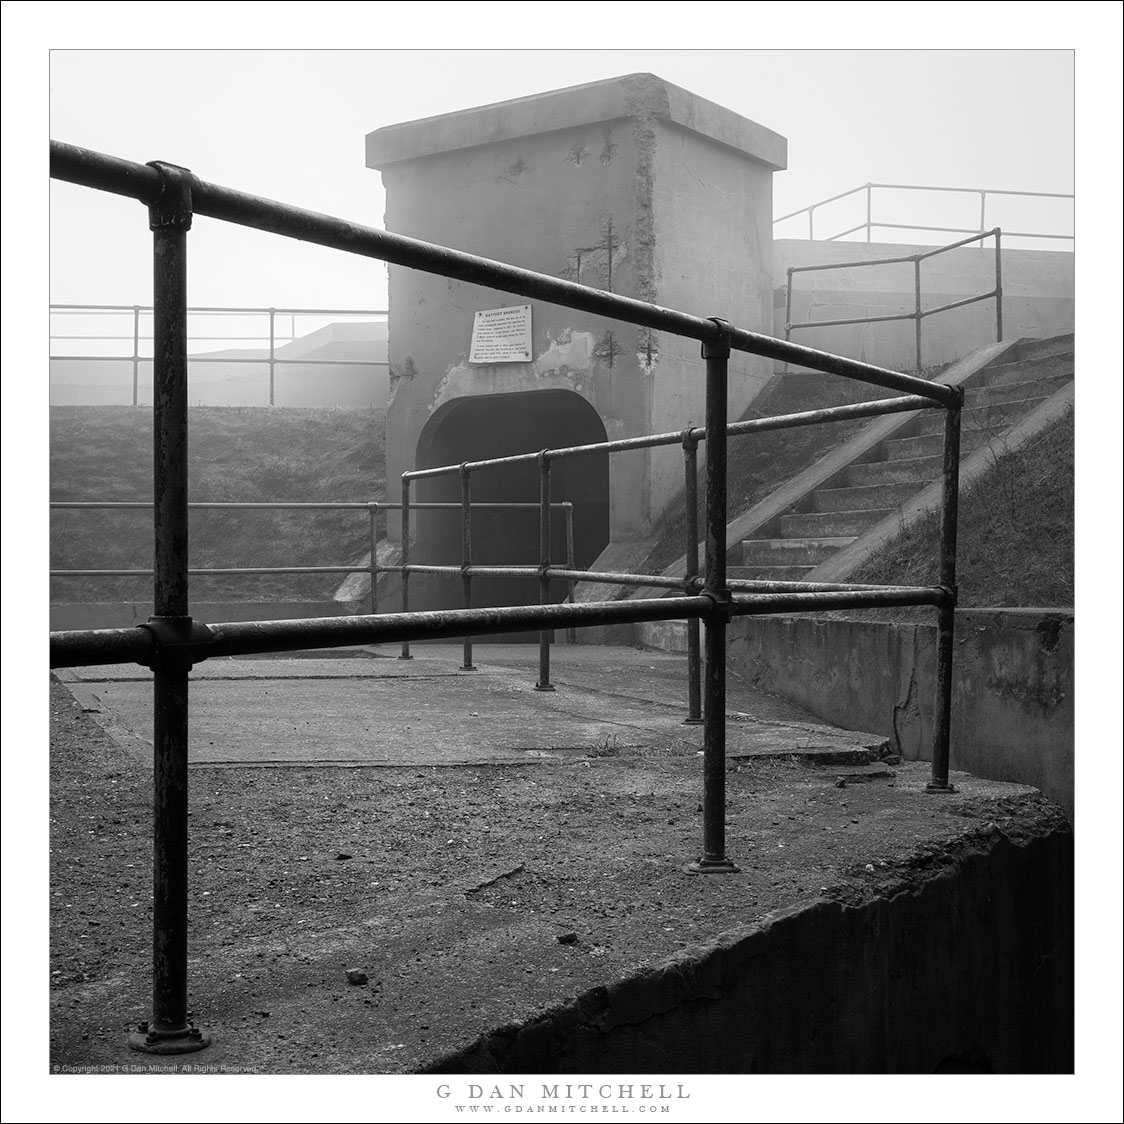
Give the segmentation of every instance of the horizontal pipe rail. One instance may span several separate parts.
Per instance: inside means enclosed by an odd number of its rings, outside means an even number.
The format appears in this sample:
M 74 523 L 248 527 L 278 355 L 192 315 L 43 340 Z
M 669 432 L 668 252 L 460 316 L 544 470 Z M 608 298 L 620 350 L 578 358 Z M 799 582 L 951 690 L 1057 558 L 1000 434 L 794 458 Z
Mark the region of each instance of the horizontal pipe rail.
M 461 473 L 462 468 L 469 472 L 521 464 L 537 463 L 541 455 L 553 460 L 605 452 L 609 453 L 681 444 L 686 439 L 700 443 L 705 441 L 705 428 L 693 427 L 688 430 L 521 454 L 500 458 L 407 471 L 402 474 L 403 479 L 412 480 L 433 478 Z M 833 421 L 843 421 L 913 410 L 938 408 L 929 396 L 909 395 L 898 398 L 880 400 L 729 423 L 726 428 L 728 436 L 791 428 Z
M 192 502 L 187 505 L 190 510 L 339 510 L 401 509 L 400 501 L 380 500 L 372 501 L 307 502 L 303 501 L 287 502 L 278 501 L 230 502 L 210 501 Z M 152 510 L 152 503 L 141 501 L 50 501 L 50 509 L 101 510 Z M 536 502 L 474 502 L 471 506 L 475 509 L 513 509 L 538 511 L 541 507 Z M 444 510 L 460 510 L 461 505 L 453 502 L 411 503 L 413 509 Z M 571 500 L 550 504 L 553 509 L 560 510 L 572 507 Z
M 195 663 L 208 658 L 419 640 L 433 640 L 516 631 L 533 631 L 565 625 L 581 627 L 642 621 L 705 618 L 716 612 L 744 615 L 766 615 L 780 612 L 913 605 L 945 605 L 951 592 L 940 587 L 906 587 L 887 590 L 760 594 L 747 601 L 736 598 L 724 605 L 705 595 L 623 601 L 553 604 L 274 621 L 216 623 L 206 626 L 206 637 L 193 646 Z M 158 652 L 158 641 L 152 629 L 140 626 L 134 628 L 51 632 L 50 637 L 50 664 L 51 668 L 128 663 L 150 664 Z
M 266 355 L 259 358 L 223 357 L 188 354 L 187 359 L 188 364 L 204 363 L 241 364 L 254 364 L 267 366 L 271 363 L 276 366 L 287 365 L 316 366 L 340 365 L 390 367 L 389 361 L 380 360 L 340 359 L 313 358 L 305 359 L 271 359 Z M 134 355 L 120 355 L 52 354 L 47 357 L 51 361 L 64 361 L 87 362 L 97 361 L 126 363 L 134 361 Z M 138 356 L 138 362 L 151 364 L 154 359 L 150 356 Z
M 244 315 L 249 314 L 258 314 L 267 315 L 271 312 L 284 315 L 342 315 L 372 317 L 388 317 L 388 310 L 339 309 L 327 308 L 282 308 L 226 306 L 188 306 L 186 310 L 189 315 L 195 313 Z M 49 307 L 51 311 L 126 313 L 153 313 L 153 306 L 149 305 L 75 304 L 51 303 Z
M 858 381 L 917 394 L 951 406 L 954 398 L 948 388 L 921 379 L 738 328 L 720 329 L 714 321 L 517 267 L 197 180 L 192 181 L 193 212 L 204 216 L 431 273 L 711 343 L 724 336 L 734 349 L 798 364 Z M 158 169 L 56 141 L 50 141 L 50 169 L 51 177 L 152 203 L 162 183 Z

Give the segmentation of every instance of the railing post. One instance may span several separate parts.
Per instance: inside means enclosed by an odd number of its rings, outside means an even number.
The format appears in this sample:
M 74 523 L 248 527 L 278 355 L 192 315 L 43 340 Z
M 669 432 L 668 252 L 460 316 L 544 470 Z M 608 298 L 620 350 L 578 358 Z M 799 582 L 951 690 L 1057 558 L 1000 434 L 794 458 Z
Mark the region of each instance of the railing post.
M 938 608 L 937 678 L 935 696 L 931 778 L 926 790 L 930 792 L 951 792 L 955 790 L 949 782 L 949 774 L 955 609 L 957 596 L 956 563 L 961 406 L 964 392 L 960 389 L 958 403 L 946 407 L 942 477 L 942 505 L 940 535 L 939 584 L 946 590 L 947 598 Z
M 786 277 L 785 333 L 785 341 L 789 342 L 791 337 L 792 317 L 793 277 L 793 266 L 787 268 Z M 789 365 L 786 357 L 781 372 L 787 374 L 789 370 Z
M 139 400 L 139 365 L 140 305 L 133 305 L 133 340 L 132 373 L 133 377 L 132 388 L 132 406 L 137 407 Z
M 986 190 L 980 190 L 980 224 L 979 229 L 981 234 L 986 231 Z
M 702 355 L 706 362 L 706 533 L 704 594 L 712 600 L 712 609 L 705 623 L 703 855 L 685 868 L 692 873 L 725 873 L 739 870 L 725 855 L 725 816 L 726 632 L 730 595 L 726 583 L 726 447 L 728 359 L 731 353 L 729 323 L 714 317 L 719 337 L 702 345 Z
M 159 195 L 149 208 L 149 224 L 153 234 L 154 266 L 153 436 L 154 465 L 154 615 L 150 622 L 189 636 L 192 625 L 188 610 L 188 417 L 186 235 L 191 226 L 193 177 L 188 170 L 156 161 L 161 180 Z M 191 660 L 167 648 L 153 662 L 154 799 L 153 810 L 153 973 L 152 1018 L 129 1037 L 129 1046 L 144 1053 L 173 1054 L 198 1050 L 209 1044 L 211 1038 L 188 1020 L 188 676 Z
M 540 567 L 539 598 L 540 604 L 548 604 L 550 599 L 550 580 L 546 573 L 550 565 L 551 493 L 550 458 L 545 450 L 539 453 L 540 475 Z M 550 629 L 543 629 L 539 634 L 539 676 L 535 686 L 536 691 L 555 691 L 550 681 Z
M 372 615 L 377 615 L 379 611 L 377 586 L 379 574 L 378 555 L 378 535 L 377 522 L 379 505 L 377 501 L 368 503 L 369 518 L 370 564 L 369 568 L 370 572 L 371 590 L 370 595 Z
M 573 507 L 572 502 L 566 501 L 564 507 L 566 530 L 566 568 L 572 571 L 575 566 Z M 567 629 L 567 644 L 577 644 L 576 626 L 570 625 Z M 574 580 L 570 579 L 567 584 L 568 588 L 568 600 L 570 604 L 574 604 L 575 584 Z
M 995 228 L 993 232 L 995 237 L 995 261 L 996 341 L 1001 342 L 1003 338 L 1003 297 L 1001 251 L 1001 228 Z
M 465 462 L 460 466 L 461 490 L 462 567 L 462 607 L 466 609 L 471 608 L 472 603 L 471 592 L 471 506 L 470 473 Z M 462 670 L 475 670 L 473 663 L 472 638 L 466 635 L 463 639 L 463 649 Z
M 402 613 L 409 612 L 409 559 L 410 537 L 410 479 L 404 476 L 401 483 L 402 492 L 401 509 L 401 585 Z M 411 660 L 409 641 L 404 641 L 401 646 L 401 653 L 398 658 L 402 660 Z
M 867 236 L 866 240 L 868 244 L 872 242 L 872 184 L 868 183 L 866 186 L 866 232 Z
M 813 219 L 814 205 L 808 207 L 809 232 L 808 235 L 810 241 L 814 240 L 814 221 Z
M 275 324 L 276 310 L 271 306 L 268 310 L 269 318 L 269 404 L 272 408 L 275 404 Z
M 921 258 L 914 258 L 915 284 L 915 353 L 916 371 L 920 373 L 922 366 L 922 347 L 921 343 L 922 331 L 922 305 L 921 282 Z
M 693 427 L 687 427 L 683 433 L 682 442 L 684 454 L 686 576 L 689 580 L 698 576 L 697 452 L 697 440 L 694 436 Z M 684 724 L 698 725 L 702 723 L 700 629 L 698 618 L 692 617 L 687 622 L 688 686 L 688 714 Z

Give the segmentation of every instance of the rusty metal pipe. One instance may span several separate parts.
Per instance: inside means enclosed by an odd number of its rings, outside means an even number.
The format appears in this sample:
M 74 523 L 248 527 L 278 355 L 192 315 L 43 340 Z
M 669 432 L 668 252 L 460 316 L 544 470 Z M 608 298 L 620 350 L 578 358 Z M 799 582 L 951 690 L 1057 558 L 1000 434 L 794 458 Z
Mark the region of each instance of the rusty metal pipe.
M 545 451 L 538 454 L 540 474 L 540 574 L 539 595 L 540 605 L 550 604 L 551 500 L 551 458 Z M 535 691 L 548 692 L 556 690 L 550 680 L 550 648 L 552 631 L 544 628 L 539 635 L 539 673 Z
M 937 676 L 935 695 L 931 779 L 927 787 L 928 792 L 952 792 L 949 781 L 955 610 L 957 592 L 956 571 L 961 411 L 957 407 L 946 412 L 942 481 L 942 502 L 940 536 L 940 565 L 939 582 L 949 595 L 938 607 L 937 621 L 938 627 Z
M 483 286 L 693 338 L 703 342 L 720 339 L 713 321 L 516 267 L 199 181 L 194 190 L 196 212 L 216 219 Z M 728 330 L 726 337 L 734 348 L 893 389 L 916 393 L 943 403 L 951 400 L 945 388 L 914 377 L 735 328 Z M 53 177 L 150 202 L 160 185 L 151 168 L 52 140 L 50 150 L 50 170 Z
M 719 341 L 703 343 L 702 354 L 706 364 L 706 484 L 705 595 L 715 606 L 705 622 L 705 661 L 703 683 L 703 854 L 686 868 L 693 873 L 731 873 L 739 869 L 726 857 L 725 836 L 726 630 L 730 595 L 726 585 L 727 453 L 728 363 L 730 353 L 725 322 L 718 319 Z

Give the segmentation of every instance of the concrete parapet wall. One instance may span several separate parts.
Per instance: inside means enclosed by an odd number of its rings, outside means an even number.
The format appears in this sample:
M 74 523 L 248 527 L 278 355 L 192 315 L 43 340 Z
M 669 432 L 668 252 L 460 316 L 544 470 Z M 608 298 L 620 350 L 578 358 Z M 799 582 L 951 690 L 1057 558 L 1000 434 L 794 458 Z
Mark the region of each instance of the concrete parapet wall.
M 985 778 L 1014 781 L 1039 788 L 1074 815 L 1074 619 L 1071 610 L 1031 609 L 976 609 L 956 612 L 951 767 Z M 755 686 L 786 697 L 823 720 L 892 737 L 905 759 L 928 759 L 931 747 L 936 654 L 936 625 L 777 616 L 736 619 L 729 628 L 728 666 Z
M 597 988 L 534 1021 L 496 1030 L 429 1070 L 450 1073 L 917 1073 L 948 1072 L 1067 1073 L 1073 1070 L 1073 838 L 1059 814 L 1044 810 L 979 832 L 951 848 L 931 848 L 888 876 L 884 883 L 843 901 L 821 898 L 764 919 L 604 988 Z

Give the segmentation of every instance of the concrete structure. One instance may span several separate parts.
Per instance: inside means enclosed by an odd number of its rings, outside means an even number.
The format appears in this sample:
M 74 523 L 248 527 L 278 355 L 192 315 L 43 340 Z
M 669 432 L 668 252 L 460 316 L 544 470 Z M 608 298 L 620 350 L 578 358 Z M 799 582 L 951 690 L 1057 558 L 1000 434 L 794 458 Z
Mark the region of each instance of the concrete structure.
M 1002 279 L 1004 294 L 1004 336 L 1008 339 L 1023 336 L 1041 338 L 1074 331 L 1074 253 L 1002 248 Z M 909 263 L 794 274 L 792 322 L 910 313 L 915 309 L 914 267 Z M 912 370 L 917 366 L 913 320 L 795 330 L 790 338 L 797 343 L 898 370 Z M 929 250 L 932 246 L 783 239 L 774 242 L 775 308 L 773 334 L 784 337 L 786 273 L 788 268 L 912 255 Z M 922 308 L 930 308 L 991 291 L 995 286 L 994 240 L 927 259 L 921 264 Z M 926 367 L 950 362 L 995 341 L 995 302 L 989 300 L 924 318 L 922 330 L 922 364 Z
M 387 190 L 386 229 L 703 316 L 722 316 L 751 329 L 767 331 L 772 317 L 772 172 L 786 165 L 786 141 L 765 128 L 649 74 L 637 74 L 376 130 L 367 137 L 367 165 L 380 170 Z M 392 497 L 402 470 L 681 428 L 703 420 L 703 367 L 697 344 L 546 304 L 532 305 L 532 354 L 528 361 L 472 365 L 468 360 L 475 312 L 524 303 L 502 293 L 402 268 L 390 267 L 391 396 L 387 421 L 387 477 Z M 645 538 L 682 485 L 682 454 L 673 448 L 570 461 L 555 473 L 554 498 L 576 502 L 577 565 L 592 564 L 610 542 L 625 543 Z M 473 499 L 538 499 L 534 470 L 473 476 Z M 766 362 L 738 353 L 731 363 L 730 415 L 740 416 L 769 377 Z M 415 561 L 460 561 L 460 538 L 454 522 L 433 519 L 419 527 Z M 475 536 L 475 544 L 493 543 L 505 563 L 537 561 L 537 530 L 532 518 L 505 543 L 497 526 Z M 527 582 L 483 591 L 479 602 L 528 599 Z M 446 499 L 460 495 L 457 479 L 422 490 L 419 499 Z M 451 582 L 431 590 L 423 604 L 450 603 L 460 592 Z
M 953 691 L 951 765 L 981 777 L 1033 785 L 1074 815 L 1074 619 L 1071 609 L 963 609 L 957 611 Z M 826 619 L 801 616 L 734 620 L 729 633 L 728 666 L 757 688 L 779 694 L 823 720 L 891 736 L 899 753 L 912 760 L 928 758 L 932 737 L 936 641 L 936 625 Z

